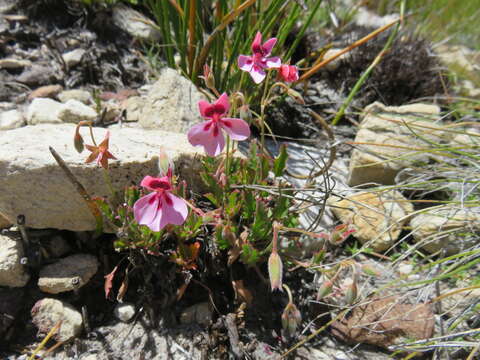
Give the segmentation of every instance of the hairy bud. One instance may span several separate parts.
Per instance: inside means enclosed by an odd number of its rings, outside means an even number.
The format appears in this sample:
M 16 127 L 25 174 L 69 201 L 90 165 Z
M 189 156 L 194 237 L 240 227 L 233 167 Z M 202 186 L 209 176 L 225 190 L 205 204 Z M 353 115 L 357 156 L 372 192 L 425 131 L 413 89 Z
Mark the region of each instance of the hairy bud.
M 294 335 L 298 326 L 301 324 L 302 319 L 301 314 L 297 307 L 290 301 L 285 308 L 283 312 L 281 317 L 282 325 L 283 329 L 288 332 L 289 335 Z
M 283 265 L 281 259 L 277 252 L 272 251 L 269 257 L 268 262 L 268 269 L 271 286 L 272 292 L 276 289 L 282 291 Z

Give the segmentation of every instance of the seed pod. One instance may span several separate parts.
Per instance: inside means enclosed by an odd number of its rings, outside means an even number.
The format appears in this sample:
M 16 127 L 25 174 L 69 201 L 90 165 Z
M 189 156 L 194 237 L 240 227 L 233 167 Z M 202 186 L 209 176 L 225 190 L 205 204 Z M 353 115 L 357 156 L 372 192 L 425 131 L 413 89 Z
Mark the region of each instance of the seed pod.
M 352 282 L 347 288 L 347 290 L 345 296 L 345 300 L 348 305 L 350 305 L 354 303 L 357 298 L 358 294 L 357 282 L 355 276 Z
M 78 153 L 81 153 L 84 149 L 84 142 L 82 137 L 79 132 L 79 126 L 77 126 L 75 131 L 74 140 L 74 146 Z
M 327 280 L 323 282 L 323 283 L 320 287 L 317 294 L 317 301 L 320 300 L 332 292 L 333 288 L 333 282 L 329 280 Z
M 283 265 L 280 257 L 276 251 L 272 251 L 269 257 L 268 262 L 268 269 L 271 286 L 272 292 L 276 289 L 282 291 Z
M 297 307 L 293 303 L 289 302 L 285 308 L 283 312 L 281 317 L 282 325 L 283 329 L 290 335 L 294 335 L 298 326 L 301 324 L 302 319 L 301 314 Z

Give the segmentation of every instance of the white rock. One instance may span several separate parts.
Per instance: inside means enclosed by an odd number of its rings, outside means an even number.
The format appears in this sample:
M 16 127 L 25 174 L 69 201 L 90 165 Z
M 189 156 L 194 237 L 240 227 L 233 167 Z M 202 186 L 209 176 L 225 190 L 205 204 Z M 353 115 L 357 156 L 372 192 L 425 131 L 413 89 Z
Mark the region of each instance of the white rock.
M 203 121 L 199 114 L 198 105 L 198 101 L 203 99 L 202 95 L 191 81 L 183 77 L 175 70 L 168 68 L 164 68 L 161 72 L 159 78 L 152 87 L 146 100 L 139 122 L 145 128 L 153 128 L 176 132 L 185 133 L 190 129 L 193 124 Z
M 38 282 L 38 285 L 41 291 L 52 294 L 55 294 L 72 290 L 77 289 L 85 285 L 98 270 L 98 260 L 94 256 L 87 254 L 76 254 L 62 259 L 55 263 L 46 266 L 41 269 Z
M 161 35 L 159 31 L 156 28 L 153 22 L 142 14 L 120 3 L 113 8 L 112 15 L 113 20 L 116 26 L 130 34 L 132 36 L 141 39 L 155 42 L 159 40 Z
M 0 234 L 0 286 L 18 287 L 22 287 L 26 285 L 29 279 L 29 276 L 24 267 L 20 262 L 24 255 L 22 242 Z
M 352 235 L 362 243 L 376 251 L 384 251 L 393 245 L 398 238 L 403 227 L 403 225 L 407 223 L 409 214 L 413 212 L 413 206 L 397 191 L 379 191 L 375 192 L 362 192 L 351 195 L 341 200 L 334 196 L 328 200 L 331 211 L 345 224 L 353 224 L 357 230 Z
M 325 68 L 331 71 L 336 70 L 340 64 L 341 60 L 345 58 L 347 54 L 343 54 L 331 62 L 326 65 Z M 334 56 L 335 56 L 342 51 L 342 49 L 332 48 L 330 49 L 325 52 L 323 59 L 328 59 Z
M 108 196 L 110 193 L 104 181 L 101 169 L 95 164 L 84 164 L 88 151 L 78 154 L 73 146 L 74 124 L 45 124 L 47 125 L 28 126 L 0 133 L 0 212 L 10 219 L 15 219 L 19 213 L 25 214 L 31 228 L 52 228 L 82 231 L 95 230 L 95 222 L 86 204 L 58 166 L 48 149 L 50 145 L 56 150 L 78 179 L 92 196 Z M 175 164 L 175 173 L 187 182 L 189 188 L 199 192 L 201 182 L 198 178 L 199 162 L 192 158 L 196 155 L 203 155 L 203 149 L 190 146 L 185 134 L 130 128 L 110 128 L 110 151 L 119 159 L 110 163 L 110 173 L 114 188 L 122 192 L 126 185 L 139 184 L 145 175 L 155 176 L 159 175 L 158 156 L 161 145 Z M 106 129 L 95 128 L 94 133 L 98 141 L 104 138 Z M 89 137 L 87 128 L 81 128 L 86 143 L 91 143 Z
M 425 250 L 431 253 L 435 253 L 444 250 L 447 255 L 455 254 L 479 243 L 480 240 L 476 234 L 480 229 L 480 208 L 466 208 L 462 209 L 452 205 L 447 205 L 440 207 L 435 207 L 417 215 L 413 216 L 410 223 L 412 230 L 414 240 Z
M 0 69 L 22 69 L 31 65 L 31 62 L 27 60 L 24 60 L 12 58 L 3 58 L 5 59 L 0 59 Z
M 479 57 L 479 52 L 475 52 L 465 46 L 459 45 L 452 46 L 448 45 L 441 45 L 435 49 L 440 59 L 444 64 L 449 65 L 455 65 L 459 66 L 465 70 L 470 72 L 476 70 L 474 69 L 479 66 L 475 64 L 475 58 Z
M 131 320 L 135 314 L 136 310 L 135 311 L 135 307 L 133 304 L 125 303 L 120 303 L 118 304 L 117 304 L 114 310 L 114 314 L 120 321 L 127 322 Z
M 96 111 L 92 108 L 77 100 L 71 99 L 66 102 L 66 103 L 61 105 L 57 115 L 59 119 L 63 122 L 70 123 L 77 123 L 81 121 L 94 121 L 97 117 Z
M 0 115 L 0 130 L 8 130 L 17 128 L 25 125 L 25 120 L 23 115 L 21 111 L 15 110 L 8 110 L 10 111 L 1 112 Z
M 70 90 L 65 90 L 58 94 L 58 98 L 62 103 L 66 103 L 70 100 L 76 100 L 82 102 L 82 103 L 87 105 L 92 103 L 93 101 L 92 95 L 88 91 L 79 89 L 74 89 Z
M 359 7 L 355 15 L 354 22 L 359 26 L 370 27 L 375 28 L 379 28 L 386 25 L 391 23 L 399 18 L 399 14 L 391 14 L 383 16 L 378 15 L 364 7 Z
M 413 265 L 408 263 L 402 262 L 398 267 L 398 273 L 402 275 L 407 275 L 411 274 L 414 268 L 414 266 Z
M 27 112 L 27 122 L 29 125 L 44 124 L 50 123 L 57 124 L 62 122 L 58 116 L 58 114 L 61 108 L 62 104 L 54 100 L 47 98 L 35 98 L 29 106 Z
M 133 96 L 128 98 L 125 102 L 126 103 L 125 107 L 126 113 L 126 121 L 129 122 L 135 122 L 139 121 L 142 112 L 145 105 L 145 99 L 139 96 Z
M 69 68 L 73 67 L 81 62 L 82 58 L 86 52 L 86 50 L 79 48 L 63 54 L 62 57 L 64 61 L 68 68 Z
M 54 333 L 53 338 L 58 342 L 62 341 L 67 341 L 77 336 L 82 332 L 83 326 L 83 322 L 81 313 L 77 311 L 74 307 L 67 303 L 51 298 L 45 298 L 36 302 L 31 311 L 32 321 L 38 329 L 38 336 L 42 338 L 46 336 L 59 321 L 62 321 L 59 330 Z
M 354 186 L 369 183 L 393 184 L 399 171 L 407 167 L 411 166 L 412 162 L 426 162 L 433 156 L 426 152 L 419 152 L 417 148 L 424 148 L 429 146 L 424 141 L 419 139 L 415 134 L 420 134 L 431 141 L 440 142 L 449 142 L 451 134 L 442 130 L 443 124 L 438 121 L 440 117 L 440 110 L 438 106 L 426 104 L 414 104 L 395 107 L 389 107 L 377 102 L 365 107 L 362 121 L 354 141 L 358 143 L 352 153 L 350 161 L 348 184 Z

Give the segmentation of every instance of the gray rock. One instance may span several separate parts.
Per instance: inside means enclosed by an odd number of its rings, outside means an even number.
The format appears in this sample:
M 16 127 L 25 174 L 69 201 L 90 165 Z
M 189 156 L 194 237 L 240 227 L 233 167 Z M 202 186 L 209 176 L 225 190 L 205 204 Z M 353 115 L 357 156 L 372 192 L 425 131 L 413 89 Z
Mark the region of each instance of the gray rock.
M 58 94 L 58 98 L 60 102 L 65 103 L 69 101 L 70 100 L 76 100 L 82 102 L 82 103 L 87 105 L 93 103 L 93 99 L 91 94 L 88 91 L 79 89 L 73 89 L 71 90 L 65 90 Z
M 27 112 L 27 122 L 29 125 L 44 124 L 58 124 L 62 122 L 58 116 L 62 104 L 54 100 L 47 98 L 35 98 L 29 106 Z
M 145 99 L 141 97 L 137 96 L 133 96 L 128 98 L 125 102 L 126 116 L 126 121 L 129 122 L 135 122 L 139 121 L 142 112 L 145 105 Z
M 187 308 L 181 313 L 180 318 L 180 323 L 184 324 L 188 324 L 197 323 L 204 326 L 208 326 L 212 320 L 212 310 L 208 302 L 203 302 L 194 305 Z
M 120 3 L 113 8 L 112 15 L 113 20 L 116 26 L 128 33 L 132 36 L 140 39 L 155 42 L 159 40 L 161 35 L 153 22 L 142 14 Z
M 22 244 L 21 240 L 13 239 L 5 235 L 0 235 L 0 286 L 18 287 L 22 287 L 26 285 L 29 279 L 29 275 L 26 271 L 24 265 L 21 264 L 21 260 L 24 256 L 23 244 Z
M 136 310 L 134 305 L 133 304 L 125 303 L 121 303 L 117 304 L 114 310 L 114 314 L 117 318 L 118 319 L 123 322 L 127 322 L 131 320 L 135 314 Z
M 2 229 L 10 227 L 12 224 L 12 222 L 5 217 L 5 216 L 0 213 L 0 229 Z
M 435 207 L 413 216 L 410 222 L 414 239 L 419 245 L 422 248 L 430 253 L 435 253 L 444 250 L 446 255 L 451 255 L 467 249 L 479 243 L 480 240 L 477 234 L 480 230 L 480 208 L 461 208 L 451 205 L 447 205 L 439 207 Z
M 108 196 L 110 192 L 104 181 L 101 169 L 95 164 L 84 164 L 88 151 L 78 154 L 73 146 L 74 124 L 45 124 L 34 126 L 29 126 L 0 133 L 0 200 L 0 212 L 8 219 L 15 219 L 18 214 L 25 214 L 31 228 L 47 228 L 66 229 L 76 231 L 95 230 L 95 221 L 86 204 L 58 166 L 48 149 L 50 145 L 56 150 L 78 179 L 92 196 Z M 189 188 L 198 191 L 203 187 L 198 177 L 199 162 L 194 159 L 195 155 L 203 155 L 202 149 L 192 147 L 184 134 L 129 128 L 111 128 L 110 133 L 110 151 L 119 159 L 112 162 L 109 170 L 114 188 L 122 192 L 126 185 L 138 185 L 145 175 L 157 176 L 159 172 L 158 160 L 159 148 L 163 146 L 168 155 L 175 164 L 175 173 L 182 179 L 186 180 Z M 98 142 L 104 137 L 106 129 L 95 128 L 94 133 Z M 81 128 L 86 143 L 91 143 L 87 128 Z
M 58 331 L 54 333 L 53 338 L 58 342 L 62 341 L 63 342 L 79 336 L 83 329 L 83 322 L 81 313 L 77 311 L 74 307 L 67 303 L 51 298 L 45 298 L 36 302 L 31 311 L 32 321 L 38 329 L 37 337 L 45 337 L 59 321 L 61 321 L 61 325 Z
M 1 112 L 0 115 L 0 130 L 8 130 L 13 129 L 24 126 L 25 124 L 25 120 L 23 115 L 21 111 L 15 110 L 8 110 L 10 111 Z
M 443 131 L 440 121 L 440 110 L 438 106 L 426 104 L 414 104 L 395 107 L 388 107 L 376 102 L 365 108 L 362 120 L 354 142 L 358 143 L 352 153 L 350 161 L 348 184 L 354 186 L 369 183 L 394 184 L 398 172 L 416 162 L 426 162 L 432 157 L 429 153 L 419 152 L 417 148 L 424 148 L 429 146 L 415 135 L 418 134 L 429 140 L 437 142 L 449 142 L 450 133 Z
M 81 102 L 73 99 L 69 99 L 65 104 L 62 104 L 57 114 L 60 121 L 68 123 L 77 123 L 81 121 L 93 121 L 97 118 L 97 114 L 95 110 Z
M 383 16 L 380 16 L 364 7 L 359 7 L 356 12 L 354 20 L 357 25 L 361 27 L 378 28 L 386 25 L 391 23 L 399 18 L 399 14 L 391 14 Z
M 86 52 L 86 50 L 78 48 L 78 49 L 73 50 L 63 54 L 62 57 L 64 61 L 68 68 L 74 67 L 75 66 L 81 62 L 82 58 Z
M 57 75 L 52 67 L 41 65 L 34 64 L 30 67 L 26 68 L 20 75 L 16 77 L 16 81 L 23 83 L 30 86 L 34 86 L 47 85 L 56 82 Z
M 98 260 L 94 256 L 86 254 L 75 254 L 60 260 L 57 262 L 46 266 L 41 269 L 38 282 L 38 285 L 41 291 L 48 293 L 53 294 L 74 290 L 84 286 L 97 271 L 98 267 Z
M 139 123 L 145 128 L 153 128 L 183 133 L 186 133 L 194 124 L 202 121 L 198 108 L 198 101 L 204 98 L 191 81 L 183 77 L 175 70 L 168 68 L 164 68 L 161 72 L 159 78 L 152 87 L 148 95 L 140 117 Z

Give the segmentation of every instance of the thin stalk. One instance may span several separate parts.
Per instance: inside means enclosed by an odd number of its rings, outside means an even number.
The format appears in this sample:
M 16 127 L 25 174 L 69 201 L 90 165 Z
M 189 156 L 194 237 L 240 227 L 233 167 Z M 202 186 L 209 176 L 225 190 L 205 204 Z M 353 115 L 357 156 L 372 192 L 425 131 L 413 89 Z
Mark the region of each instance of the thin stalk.
M 195 48 L 195 31 L 196 9 L 196 0 L 190 0 L 189 13 L 189 39 L 188 52 L 189 72 L 191 78 L 193 74 Z

